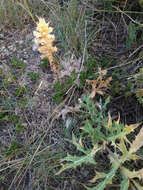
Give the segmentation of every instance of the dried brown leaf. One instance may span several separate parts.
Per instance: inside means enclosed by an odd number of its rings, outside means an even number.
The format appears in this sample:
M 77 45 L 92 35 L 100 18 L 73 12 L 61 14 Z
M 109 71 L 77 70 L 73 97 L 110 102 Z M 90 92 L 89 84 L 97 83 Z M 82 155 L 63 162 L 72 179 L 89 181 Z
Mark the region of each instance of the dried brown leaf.
M 140 131 L 131 145 L 129 152 L 132 153 L 133 153 L 140 149 L 143 145 L 143 126 Z
M 65 108 L 61 110 L 57 117 L 58 119 L 61 115 L 62 117 L 62 119 L 65 120 L 65 118 L 68 113 L 72 113 L 79 112 L 80 106 L 81 105 L 76 105 L 75 107 L 65 106 Z
M 124 167 L 121 167 L 121 168 L 123 172 L 127 177 L 131 179 L 136 178 L 143 179 L 143 168 L 137 171 L 131 171 L 128 169 Z
M 129 133 L 134 132 L 134 130 L 142 123 L 135 123 L 137 124 L 125 125 L 124 130 L 126 132 L 129 134 Z
M 100 69 L 98 78 L 94 80 L 86 80 L 87 83 L 92 86 L 92 91 L 89 97 L 92 98 L 94 98 L 96 94 L 104 95 L 105 92 L 104 92 L 102 88 L 108 88 L 109 84 L 112 79 L 112 77 L 110 77 L 105 80 L 103 80 L 104 75 L 105 76 L 107 72 L 106 70 L 102 71 L 100 70 L 102 69 Z
M 109 129 L 112 125 L 112 118 L 109 112 L 108 114 L 108 118 L 109 117 L 107 126 Z

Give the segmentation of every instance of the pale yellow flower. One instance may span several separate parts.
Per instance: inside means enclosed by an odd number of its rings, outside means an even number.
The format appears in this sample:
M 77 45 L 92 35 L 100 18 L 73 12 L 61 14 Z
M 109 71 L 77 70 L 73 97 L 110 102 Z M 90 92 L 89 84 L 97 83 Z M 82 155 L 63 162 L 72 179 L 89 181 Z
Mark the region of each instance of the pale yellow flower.
M 44 18 L 39 18 L 39 23 L 37 23 L 36 31 L 33 32 L 33 34 L 35 37 L 35 43 L 38 44 L 38 51 L 43 54 L 41 56 L 42 60 L 44 58 L 48 58 L 50 63 L 51 68 L 53 69 L 56 74 L 58 74 L 56 67 L 53 62 L 53 54 L 57 52 L 57 49 L 54 45 L 53 47 L 53 43 L 55 40 L 55 36 L 52 34 L 51 33 L 53 32 L 53 28 L 49 26 L 49 21 L 47 24 Z

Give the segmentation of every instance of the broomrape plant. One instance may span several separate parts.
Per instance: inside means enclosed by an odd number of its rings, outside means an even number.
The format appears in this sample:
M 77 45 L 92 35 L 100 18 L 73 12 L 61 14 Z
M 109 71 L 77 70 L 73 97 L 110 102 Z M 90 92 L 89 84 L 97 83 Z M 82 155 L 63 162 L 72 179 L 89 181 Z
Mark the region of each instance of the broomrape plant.
M 62 167 L 57 174 L 59 174 L 65 170 L 71 168 L 75 168 L 84 164 L 90 164 L 94 166 L 96 174 L 94 178 L 90 180 L 90 184 L 93 183 L 92 187 L 83 186 L 88 190 L 103 190 L 110 185 L 115 183 L 115 187 L 117 186 L 117 189 L 124 190 L 132 190 L 136 188 L 140 190 L 143 190 L 143 188 L 140 183 L 143 178 L 143 168 L 138 170 L 133 170 L 129 169 L 128 164 L 129 161 L 135 162 L 140 159 L 141 159 L 136 152 L 143 146 L 143 126 L 135 138 L 132 142 L 126 137 L 131 133 L 137 128 L 142 125 L 140 123 L 129 125 L 123 125 L 120 121 L 119 117 L 117 121 L 113 121 L 109 113 L 108 119 L 105 115 L 105 110 L 106 106 L 109 102 L 109 99 L 107 99 L 104 105 L 100 100 L 101 110 L 97 109 L 97 105 L 87 96 L 81 104 L 81 113 L 84 118 L 83 127 L 81 127 L 82 133 L 81 131 L 79 141 L 73 133 L 72 138 L 72 142 L 75 147 L 82 153 L 82 156 L 72 155 L 69 154 L 61 160 L 67 163 L 62 165 Z M 105 159 L 110 161 L 110 165 L 108 171 L 104 172 L 100 172 L 100 159 L 95 157 L 100 157 L 103 153 L 107 153 L 107 155 Z M 121 179 L 117 177 L 120 173 Z M 108 165 L 108 161 L 104 164 Z M 120 179 L 120 185 L 118 185 Z
M 53 54 L 57 52 L 57 49 L 54 45 L 53 47 L 53 43 L 55 40 L 55 36 L 52 34 L 51 33 L 53 32 L 53 28 L 49 26 L 50 23 L 48 22 L 47 24 L 44 18 L 39 18 L 39 23 L 37 23 L 36 31 L 33 32 L 33 33 L 35 37 L 35 42 L 38 46 L 38 51 L 43 54 L 41 56 L 42 59 L 47 58 L 49 59 L 50 65 L 56 75 L 58 76 L 58 72 L 53 60 Z

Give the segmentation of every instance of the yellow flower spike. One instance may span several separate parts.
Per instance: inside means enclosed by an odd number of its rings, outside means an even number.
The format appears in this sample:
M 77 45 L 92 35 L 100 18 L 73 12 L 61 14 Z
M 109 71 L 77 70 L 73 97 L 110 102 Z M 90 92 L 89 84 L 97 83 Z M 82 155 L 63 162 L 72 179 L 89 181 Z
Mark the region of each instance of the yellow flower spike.
M 47 24 L 44 18 L 39 18 L 39 23 L 37 23 L 36 31 L 33 32 L 33 34 L 35 37 L 35 42 L 38 46 L 38 51 L 43 54 L 39 57 L 41 57 L 41 59 L 46 58 L 48 58 L 50 63 L 50 65 L 56 75 L 57 76 L 58 76 L 58 72 L 53 60 L 53 54 L 57 52 L 57 48 L 53 46 L 53 42 L 55 41 L 55 36 L 50 32 L 53 32 L 53 28 L 51 27 L 49 27 L 49 21 Z

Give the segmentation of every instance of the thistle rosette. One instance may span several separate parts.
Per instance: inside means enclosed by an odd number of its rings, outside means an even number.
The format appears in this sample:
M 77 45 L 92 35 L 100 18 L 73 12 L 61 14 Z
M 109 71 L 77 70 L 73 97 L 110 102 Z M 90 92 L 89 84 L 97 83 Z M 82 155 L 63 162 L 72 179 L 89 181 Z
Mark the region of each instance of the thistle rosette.
M 39 23 L 37 23 L 36 31 L 33 32 L 33 34 L 35 37 L 35 42 L 38 46 L 38 48 L 37 48 L 40 53 L 42 53 L 41 58 L 41 59 L 46 58 L 48 58 L 50 63 L 51 68 L 52 68 L 56 75 L 58 75 L 57 69 L 54 63 L 53 58 L 53 54 L 57 52 L 57 49 L 54 45 L 53 47 L 53 43 L 55 40 L 55 36 L 52 34 L 51 33 L 53 32 L 53 28 L 49 26 L 50 23 L 48 22 L 47 24 L 44 18 L 39 18 Z

